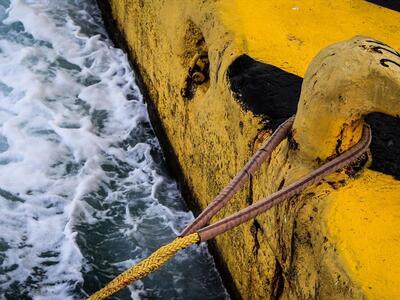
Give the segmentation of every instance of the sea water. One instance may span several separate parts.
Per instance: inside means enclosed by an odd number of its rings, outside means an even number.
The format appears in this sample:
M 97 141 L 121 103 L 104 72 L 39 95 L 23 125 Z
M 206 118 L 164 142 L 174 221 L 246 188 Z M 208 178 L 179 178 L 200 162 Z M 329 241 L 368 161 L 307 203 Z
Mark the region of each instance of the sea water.
M 98 289 L 118 274 L 172 239 L 194 217 L 186 209 L 175 182 L 168 176 L 158 142 L 154 135 L 142 96 L 135 82 L 135 76 L 124 53 L 112 45 L 103 27 L 99 11 L 94 0 L 58 0 L 14 1 L 0 0 L 0 299 L 81 299 Z M 220 299 L 228 297 L 205 245 L 192 247 L 180 253 L 168 264 L 150 276 L 134 284 L 114 298 L 119 299 Z

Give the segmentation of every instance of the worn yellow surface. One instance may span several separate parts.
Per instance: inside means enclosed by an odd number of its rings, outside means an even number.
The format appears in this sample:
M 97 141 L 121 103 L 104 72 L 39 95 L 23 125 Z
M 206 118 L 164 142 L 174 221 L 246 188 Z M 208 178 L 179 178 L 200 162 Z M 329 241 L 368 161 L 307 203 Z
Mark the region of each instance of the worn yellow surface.
M 243 0 L 189 1 L 173 0 L 156 1 L 110 0 L 113 15 L 135 59 L 168 138 L 177 156 L 187 184 L 198 203 L 204 208 L 242 167 L 260 143 L 270 136 L 270 131 L 265 131 L 260 118 L 247 111 L 233 98 L 226 76 L 226 69 L 242 53 L 303 77 L 313 57 L 324 47 L 356 35 L 367 35 L 386 42 L 396 49 L 400 48 L 400 14 L 360 0 L 348 1 L 305 0 L 301 1 L 267 1 Z M 294 298 L 359 299 L 366 297 L 392 299 L 400 296 L 400 274 L 398 267 L 399 239 L 395 229 L 400 227 L 398 213 L 394 208 L 399 206 L 399 182 L 384 174 L 367 171 L 352 180 L 343 172 L 332 175 L 318 186 L 309 188 L 305 193 L 282 204 L 252 221 L 216 238 L 216 244 L 239 292 L 244 299 Z M 307 130 L 294 132 L 300 151 L 293 150 L 285 140 L 275 151 L 268 168 L 264 167 L 232 201 L 218 217 L 230 214 L 277 190 L 280 183 L 289 184 L 316 167 L 316 157 L 324 159 L 332 153 L 332 141 L 338 139 L 334 131 L 349 120 L 343 117 L 335 120 L 334 114 L 327 116 L 323 123 L 334 130 L 327 132 L 327 143 L 322 133 L 314 130 L 321 119 L 316 102 L 315 111 L 306 105 L 299 109 L 300 117 L 296 119 L 296 126 Z M 198 86 L 192 100 L 183 99 L 180 93 L 193 56 L 204 50 L 208 51 L 210 66 L 210 82 Z M 346 128 L 346 139 L 340 150 L 344 150 L 357 140 L 360 121 L 353 120 L 361 114 L 351 114 L 349 121 L 356 121 Z M 339 106 L 328 99 L 333 95 L 328 93 L 322 100 L 335 111 Z M 302 104 L 309 100 L 311 93 L 302 93 Z M 366 112 L 380 110 L 376 106 L 365 108 Z M 385 208 L 378 207 L 381 201 L 387 204 Z M 205 45 L 197 45 L 203 36 Z M 365 105 L 360 99 L 356 107 Z M 392 91 L 397 93 L 395 82 Z
M 400 266 L 400 253 L 399 249 L 400 237 L 399 225 L 400 215 L 400 181 L 395 181 L 389 176 L 368 170 L 357 180 L 351 182 L 340 190 L 332 192 L 326 197 L 326 201 L 333 203 L 326 213 L 328 232 L 335 240 L 337 246 L 340 250 L 350 271 L 361 284 L 364 290 L 374 299 L 398 299 L 400 292 L 399 282 Z

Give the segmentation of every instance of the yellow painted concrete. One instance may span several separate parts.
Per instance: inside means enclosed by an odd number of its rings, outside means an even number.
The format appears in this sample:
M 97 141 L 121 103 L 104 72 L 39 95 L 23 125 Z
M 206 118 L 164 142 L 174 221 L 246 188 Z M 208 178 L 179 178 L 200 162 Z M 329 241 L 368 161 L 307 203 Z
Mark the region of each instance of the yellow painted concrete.
M 313 0 L 287 0 L 265 1 L 232 0 L 232 1 L 218 1 L 218 11 L 228 31 L 234 32 L 235 42 L 242 45 L 243 49 L 252 57 L 274 65 L 300 76 L 304 76 L 306 70 L 312 59 L 322 49 L 333 43 L 351 38 L 356 35 L 371 36 L 388 44 L 395 48 L 400 49 L 400 28 L 399 13 L 361 0 L 343 0 L 335 1 Z
M 400 181 L 395 181 L 389 176 L 368 170 L 357 180 L 352 181 L 344 187 L 331 193 L 326 197 L 326 201 L 332 203 L 326 213 L 328 232 L 335 240 L 336 245 L 341 251 L 347 266 L 361 284 L 366 293 L 372 299 L 397 299 L 400 294 L 399 276 L 400 272 L 400 253 L 399 249 L 400 237 L 399 225 L 400 215 Z
M 233 60 L 241 54 L 245 53 L 258 60 L 275 65 L 287 71 L 303 76 L 313 57 L 324 47 L 359 34 L 373 37 L 399 49 L 400 14 L 360 0 L 348 1 L 330 1 L 314 0 L 292 1 L 220 0 L 199 1 L 163 0 L 157 1 L 135 0 L 110 0 L 113 15 L 136 61 L 166 133 L 176 153 L 191 192 L 203 208 L 240 169 L 255 150 L 272 133 L 265 130 L 260 118 L 243 109 L 233 97 L 226 76 L 226 70 Z M 361 299 L 366 297 L 392 299 L 400 296 L 400 272 L 384 272 L 384 267 L 380 265 L 384 256 L 396 271 L 399 266 L 394 261 L 400 251 L 400 242 L 393 228 L 399 228 L 400 219 L 395 208 L 399 203 L 399 182 L 389 176 L 368 170 L 351 180 L 345 172 L 336 173 L 307 191 L 249 222 L 217 238 L 216 244 L 233 278 L 234 283 L 244 299 L 267 299 L 279 296 L 284 299 Z M 239 193 L 218 217 L 230 214 L 275 191 L 282 181 L 287 185 L 317 167 L 316 157 L 324 159 L 332 153 L 332 140 L 337 138 L 335 130 L 328 133 L 327 144 L 321 132 L 295 131 L 300 148 L 294 151 L 285 140 L 275 151 L 268 168 L 264 167 L 253 178 L 252 183 Z M 193 57 L 204 49 L 208 51 L 210 66 L 209 82 L 198 86 L 192 100 L 182 99 L 181 92 Z M 314 90 L 304 89 L 302 95 L 302 104 L 296 124 L 299 128 L 319 121 L 318 106 L 310 110 L 304 104 Z M 344 150 L 357 140 L 360 114 L 353 114 L 349 120 L 354 121 L 345 131 L 348 137 L 340 150 Z M 329 128 L 345 126 L 346 118 L 335 120 L 331 114 L 326 120 Z M 378 206 L 377 197 L 388 205 L 382 210 Z M 383 211 L 389 223 L 378 218 Z M 380 110 L 376 107 L 369 107 L 367 111 Z M 357 103 L 357 107 L 364 105 L 362 101 Z M 204 37 L 205 44 L 198 43 Z

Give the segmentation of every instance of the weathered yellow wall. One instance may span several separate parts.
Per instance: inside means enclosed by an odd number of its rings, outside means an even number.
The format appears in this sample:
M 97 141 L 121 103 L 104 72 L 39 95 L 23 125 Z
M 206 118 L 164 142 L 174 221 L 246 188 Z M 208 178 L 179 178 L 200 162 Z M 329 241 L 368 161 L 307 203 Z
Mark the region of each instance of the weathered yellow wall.
M 226 70 L 235 58 L 244 52 L 254 58 L 303 77 L 311 60 L 323 47 L 359 34 L 372 36 L 400 49 L 400 14 L 362 1 L 302 1 L 236 1 L 128 0 L 109 0 L 113 16 L 128 45 L 156 107 L 166 134 L 174 149 L 192 194 L 203 209 L 242 167 L 257 147 L 269 136 L 270 132 L 264 130 L 261 118 L 244 109 L 233 97 L 226 76 Z M 280 205 L 256 219 L 217 238 L 216 243 L 239 291 L 244 299 L 293 298 L 323 298 L 327 299 L 400 297 L 400 237 L 395 229 L 400 225 L 398 214 L 400 186 L 392 177 L 368 170 L 351 180 L 343 171 L 331 176 L 316 187 L 312 187 L 298 197 Z M 317 164 L 295 153 L 285 140 L 275 152 L 268 169 L 264 167 L 217 217 L 222 218 L 275 191 L 284 178 L 287 185 L 314 168 Z M 198 87 L 192 100 L 185 99 L 180 95 L 192 56 L 207 47 L 210 63 L 210 81 Z M 205 45 L 195 46 L 200 33 L 204 36 Z M 341 181 L 335 191 L 329 183 Z M 387 205 L 381 212 L 381 200 Z
M 400 181 L 395 181 L 389 176 L 368 170 L 358 179 L 350 182 L 343 188 L 328 195 L 326 201 L 331 204 L 326 211 L 325 217 L 329 236 L 333 237 L 337 248 L 339 249 L 348 271 L 372 299 L 399 299 L 399 274 L 400 269 L 399 248 L 400 235 L 398 228 L 400 216 Z

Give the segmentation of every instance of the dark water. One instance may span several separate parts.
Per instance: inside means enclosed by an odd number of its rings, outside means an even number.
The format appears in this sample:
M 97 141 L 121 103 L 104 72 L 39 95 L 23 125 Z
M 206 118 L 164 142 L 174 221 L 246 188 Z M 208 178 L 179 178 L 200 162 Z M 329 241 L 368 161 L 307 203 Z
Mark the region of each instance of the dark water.
M 146 108 L 125 54 L 113 46 L 106 34 L 95 1 L 8 1 L 0 0 L 0 212 L 0 296 L 5 299 L 80 299 L 97 290 L 119 273 L 171 240 L 193 217 L 185 206 L 174 181 L 168 176 L 159 146 L 149 122 Z M 172 261 L 155 273 L 119 293 L 116 299 L 221 299 L 228 298 L 212 260 L 205 246 L 194 246 L 178 254 Z

